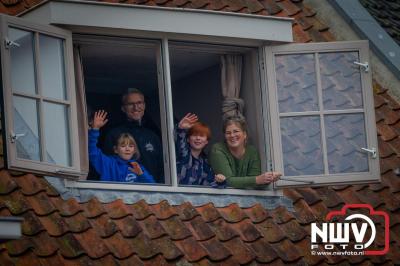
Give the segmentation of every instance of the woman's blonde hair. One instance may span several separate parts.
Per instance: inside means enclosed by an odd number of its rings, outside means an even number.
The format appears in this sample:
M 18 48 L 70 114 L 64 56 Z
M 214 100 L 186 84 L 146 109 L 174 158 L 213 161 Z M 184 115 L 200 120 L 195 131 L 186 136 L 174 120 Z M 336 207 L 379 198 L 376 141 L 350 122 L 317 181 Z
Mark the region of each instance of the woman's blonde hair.
M 132 159 L 138 160 L 140 157 L 140 152 L 138 148 L 138 146 L 134 138 L 131 134 L 127 133 L 121 133 L 117 139 L 115 145 L 116 147 L 122 145 L 127 144 L 131 145 L 130 144 L 134 145 L 135 150 L 133 155 Z

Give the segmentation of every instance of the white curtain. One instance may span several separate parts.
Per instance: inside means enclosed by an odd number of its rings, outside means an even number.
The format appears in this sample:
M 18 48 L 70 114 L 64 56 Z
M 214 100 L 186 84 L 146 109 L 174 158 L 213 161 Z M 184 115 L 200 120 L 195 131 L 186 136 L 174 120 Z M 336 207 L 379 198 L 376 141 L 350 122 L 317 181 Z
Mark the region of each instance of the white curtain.
M 241 85 L 242 67 L 242 60 L 243 60 L 241 55 L 222 55 L 221 58 L 221 66 L 222 64 L 221 73 L 221 79 L 222 93 L 224 100 L 222 106 L 223 118 L 231 116 L 240 116 L 243 114 L 243 110 L 244 104 L 243 100 L 239 98 Z
M 88 123 L 87 114 L 85 93 L 84 82 L 83 70 L 82 61 L 80 56 L 80 52 L 78 47 L 74 47 L 73 55 L 74 57 L 75 81 L 76 81 L 76 90 L 78 122 L 79 140 L 80 164 L 82 173 L 89 173 L 88 145 Z M 80 179 L 86 179 L 87 174 L 80 177 Z

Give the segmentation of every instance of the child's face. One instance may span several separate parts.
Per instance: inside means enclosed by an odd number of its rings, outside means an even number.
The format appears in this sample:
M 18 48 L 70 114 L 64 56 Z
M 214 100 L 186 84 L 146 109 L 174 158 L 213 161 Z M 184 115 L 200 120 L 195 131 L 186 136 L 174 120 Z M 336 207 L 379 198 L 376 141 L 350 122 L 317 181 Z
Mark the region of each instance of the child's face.
M 194 134 L 190 136 L 189 135 L 188 141 L 191 148 L 192 149 L 199 151 L 201 151 L 208 143 L 207 136 L 205 135 Z
M 132 143 L 124 142 L 126 143 L 121 143 L 117 145 L 119 146 L 114 146 L 114 151 L 118 156 L 124 160 L 130 160 L 133 156 L 135 153 L 135 147 Z

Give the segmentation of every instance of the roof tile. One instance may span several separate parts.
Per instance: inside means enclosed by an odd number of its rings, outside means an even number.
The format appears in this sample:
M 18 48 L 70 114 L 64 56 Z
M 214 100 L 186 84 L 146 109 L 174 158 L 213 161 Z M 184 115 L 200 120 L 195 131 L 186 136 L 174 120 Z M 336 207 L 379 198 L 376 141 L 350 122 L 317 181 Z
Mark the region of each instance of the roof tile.
M 214 221 L 221 217 L 220 213 L 217 210 L 212 203 L 208 203 L 208 204 L 198 207 L 196 207 L 196 209 L 201 215 L 206 222 L 209 222 Z
M 312 210 L 317 220 L 318 221 L 325 220 L 326 215 L 328 214 L 329 210 L 326 206 L 326 205 L 321 202 L 318 203 L 314 205 L 309 207 L 312 209 Z
M 174 240 L 181 240 L 189 237 L 192 235 L 190 231 L 186 228 L 182 221 L 176 216 L 174 216 L 166 220 L 160 222 L 169 236 Z
M 301 26 L 298 24 L 294 25 L 293 25 L 292 29 L 293 33 L 293 37 L 295 42 L 298 43 L 306 43 L 312 41 L 311 37 L 307 32 L 303 30 L 302 26 Z
M 294 215 L 300 224 L 308 224 L 316 221 L 318 219 L 317 218 L 308 204 L 302 199 L 298 201 L 294 204 L 294 206 L 295 210 Z
M 239 222 L 230 225 L 231 228 L 238 232 L 242 240 L 246 242 L 253 242 L 258 239 L 262 237 L 261 233 L 260 233 L 250 220 L 251 219 L 246 219 Z
M 45 232 L 41 232 L 41 233 L 31 238 L 33 245 L 32 251 L 38 256 L 41 257 L 46 257 L 50 256 L 54 254 L 58 251 L 58 246 L 56 240 L 52 237 L 51 237 Z
M 388 142 L 383 141 L 380 137 L 378 140 L 379 157 L 384 159 L 385 158 L 389 157 L 393 155 L 396 155 L 395 151 L 392 148 L 388 143 Z
M 181 220 L 185 221 L 190 220 L 197 216 L 201 216 L 193 206 L 192 204 L 188 202 L 184 202 L 184 203 L 180 205 L 174 206 L 176 213 L 178 213 L 179 216 Z
M 185 256 L 188 261 L 190 262 L 194 262 L 198 261 L 204 257 L 208 255 L 207 254 L 206 250 L 192 237 L 188 237 L 190 238 L 182 239 L 184 240 L 175 241 L 175 243 Z
M 89 230 L 82 232 L 79 234 L 74 234 L 75 239 L 80 243 L 80 245 L 88 256 L 92 258 L 99 258 L 104 256 L 110 252 L 106 245 L 93 229 L 89 229 Z
M 164 236 L 156 240 L 155 243 L 154 243 L 158 249 L 163 255 L 167 260 L 174 260 L 184 255 L 181 251 L 181 250 L 177 248 L 173 241 L 168 237 L 170 236 Z
M 358 198 L 364 203 L 368 203 L 369 204 L 375 209 L 380 206 L 385 204 L 385 202 L 379 195 L 372 191 L 368 188 L 361 190 L 356 193 Z
M 280 225 L 280 227 L 285 233 L 288 238 L 293 242 L 297 242 L 305 238 L 307 235 L 308 234 L 298 222 L 294 220 L 292 220 L 287 223 L 283 224 Z
M 18 184 L 21 188 L 21 192 L 25 195 L 34 195 L 42 191 L 46 191 L 46 187 L 43 186 L 41 182 L 37 181 L 40 180 L 32 174 L 28 174 L 22 177 L 13 179 L 18 183 Z
M 345 203 L 342 198 L 339 197 L 336 192 L 329 187 L 321 187 L 315 189 L 319 196 L 322 200 L 325 205 L 329 208 L 331 208 L 336 207 Z
M 325 257 L 323 256 L 312 254 L 311 255 L 310 248 L 311 239 L 308 237 L 296 243 L 296 246 L 299 250 L 308 251 L 310 252 L 302 252 L 302 254 L 307 265 L 321 265 L 321 264 L 325 259 Z
M 33 248 L 33 244 L 28 237 L 22 236 L 23 237 L 17 240 L 11 240 L 4 243 L 0 245 L 1 246 L 5 248 L 11 256 L 18 256 Z
M 189 221 L 184 222 L 187 228 L 189 229 L 196 240 L 200 241 L 209 239 L 215 236 L 215 234 L 212 230 L 209 225 L 205 223 L 203 219 L 198 216 Z
M 293 188 L 288 188 L 283 190 L 285 196 L 291 199 L 293 203 L 296 203 L 299 199 L 303 199 L 303 196 Z
M 224 8 L 228 7 L 228 5 L 225 1 L 221 0 L 212 0 L 214 1 L 210 1 L 208 7 L 207 5 L 207 9 L 218 11 L 223 9 Z
M 262 0 L 261 3 L 264 7 L 265 8 L 269 15 L 274 15 L 282 11 L 282 8 L 273 0 Z
M 40 216 L 38 217 L 44 227 L 50 236 L 60 236 L 64 234 L 69 231 L 68 225 L 67 224 L 64 218 L 61 217 L 58 213 L 59 212 L 56 212 L 46 216 Z
M 61 255 L 67 258 L 75 258 L 83 254 L 85 254 L 85 250 L 84 250 L 79 242 L 74 236 L 72 233 L 68 233 L 62 236 L 63 237 L 56 238 L 58 245 L 60 249 Z
M 150 208 L 144 200 L 141 200 L 132 205 L 129 205 L 131 212 L 137 220 L 141 220 L 144 219 L 149 216 L 152 215 L 152 212 Z
M 302 257 L 301 256 L 297 249 L 295 245 L 294 245 L 288 240 L 286 239 L 279 243 L 271 244 L 274 249 L 281 259 L 285 262 L 293 262 L 298 260 Z
M 165 200 L 157 204 L 153 205 L 149 205 L 150 208 L 157 218 L 157 219 L 164 220 L 170 218 L 171 216 L 178 215 L 174 209 L 174 208 L 170 206 L 168 202 Z
M 141 232 L 135 237 L 130 239 L 126 239 L 128 242 L 129 240 L 131 244 L 134 249 L 136 254 L 142 259 L 147 259 L 151 258 L 160 253 L 160 252 L 154 242 L 151 241 L 149 237 L 148 237 L 142 232 Z
M 296 218 L 284 207 L 283 206 L 279 206 L 270 212 L 275 222 L 279 224 L 288 222 L 289 221 Z
M 226 248 L 225 248 L 223 244 L 215 238 L 212 238 L 205 241 L 202 241 L 201 244 L 204 247 L 208 254 L 208 257 L 213 261 L 220 261 L 225 259 L 232 255 L 232 253 Z
M 398 137 L 398 136 L 394 130 L 389 126 L 386 124 L 382 122 L 378 122 L 380 123 L 377 123 L 377 130 L 378 134 L 384 141 L 388 141 L 393 140 L 393 139 Z
M 242 265 L 251 262 L 255 257 L 255 256 L 248 247 L 247 245 L 242 242 L 240 238 L 236 237 L 224 242 L 224 246 L 228 249 L 233 256 L 234 259 Z
M 289 16 L 293 16 L 301 12 L 301 9 L 298 7 L 293 3 L 289 0 L 285 0 L 277 3 L 281 8 L 287 12 Z
M 281 241 L 286 238 L 286 236 L 284 232 L 281 228 L 280 226 L 275 223 L 274 223 L 273 219 L 268 219 L 263 222 L 255 225 L 258 230 L 268 242 L 272 243 L 276 243 Z
M 126 206 L 122 200 L 123 199 L 119 199 L 109 203 L 103 205 L 109 216 L 114 219 L 122 218 L 130 214 L 131 212 L 131 210 Z
M 230 225 L 223 219 L 221 218 L 219 219 L 209 223 L 209 225 L 213 230 L 217 236 L 217 238 L 221 240 L 222 241 L 226 241 L 238 236 L 240 235 L 234 230 L 230 227 Z
M 385 158 L 384 160 L 380 160 L 380 166 L 381 176 L 384 177 L 389 171 L 389 173 L 393 173 L 393 169 L 394 171 L 400 164 L 400 158 L 399 158 L 395 156 L 390 156 L 392 157 Z M 395 179 L 389 181 L 396 181 L 396 177 Z M 393 176 L 388 176 L 391 177 Z
M 96 232 L 99 236 L 104 237 L 109 237 L 114 234 L 118 231 L 118 228 L 116 223 L 118 220 L 115 221 L 111 219 L 110 218 L 106 213 L 102 215 L 92 219 L 88 219 L 89 222 L 91 226 Z M 128 217 L 123 218 L 124 219 Z
M 297 188 L 296 191 L 303 196 L 303 198 L 307 203 L 307 204 L 311 206 L 321 201 L 321 198 L 315 190 L 311 188 Z
M 83 211 L 83 209 L 76 199 L 72 198 L 65 201 L 62 198 L 58 197 L 50 197 L 51 202 L 54 204 L 59 211 L 61 216 L 66 216 L 66 217 L 75 215 L 76 214 Z
M 250 218 L 253 223 L 259 223 L 265 220 L 270 217 L 271 217 L 267 210 L 262 207 L 261 204 L 255 204 L 255 205 L 249 208 L 247 208 L 243 209 L 243 210 L 248 217 Z
M 96 198 L 93 198 L 88 201 L 88 202 L 81 204 L 84 210 L 84 215 L 89 218 L 94 218 L 101 215 L 105 213 L 107 213 L 100 201 Z
M 124 240 L 123 236 L 118 232 L 110 237 L 104 238 L 104 242 L 108 249 L 116 258 L 120 259 L 124 259 L 129 257 L 134 254 L 135 251 L 133 247 L 130 242 Z
M 19 190 L 17 190 L 7 195 L 0 195 L 0 210 L 3 206 L 4 207 L 8 208 L 10 212 L 14 215 L 19 215 L 27 211 L 32 209 L 32 208 L 26 199 L 23 195 Z
M 392 149 L 397 153 L 395 154 L 400 154 L 400 137 L 396 137 L 398 138 L 395 138 L 389 142 L 388 143 Z
M 236 204 L 230 204 L 229 206 L 222 208 L 218 208 L 218 210 L 222 217 L 228 222 L 232 223 L 236 223 L 243 220 L 243 219 L 248 218 L 248 217 L 244 211 L 235 203 Z
M 258 262 L 265 263 L 269 263 L 277 259 L 278 259 L 278 255 L 272 247 L 264 238 L 260 239 L 255 242 L 248 245 L 254 253 L 256 255 L 256 259 Z
M 11 176 L 8 171 L 4 170 L 1 170 L 0 173 L 0 195 L 4 195 L 8 194 L 18 188 L 18 185 Z
M 33 252 L 29 251 L 16 258 L 15 258 L 12 260 L 16 263 L 12 265 L 40 265 L 40 258 L 36 256 L 35 255 Z
M 167 234 L 167 233 L 163 227 L 154 215 L 151 215 L 145 219 L 137 222 L 146 234 L 146 235 L 152 239 L 155 239 Z
M 139 234 L 142 230 L 142 229 L 139 223 L 131 216 L 130 216 L 123 217 L 125 218 L 109 221 L 110 225 L 111 223 L 113 224 L 115 223 L 120 231 L 124 237 L 131 238 L 129 237 L 134 237 Z
M 57 210 L 55 206 L 53 205 L 48 196 L 45 192 L 41 192 L 32 196 L 27 196 L 26 198 L 27 200 L 33 208 L 36 214 L 41 215 L 47 215 Z
M 35 235 L 42 231 L 46 230 L 41 223 L 41 222 L 38 218 L 33 211 L 29 211 L 23 214 L 22 215 L 23 219 L 24 219 L 21 225 L 22 233 L 25 235 L 30 236 Z
M 400 199 L 395 197 L 394 198 L 392 194 L 391 196 L 390 189 L 388 188 L 384 188 L 386 189 L 381 190 L 378 192 L 378 196 L 380 196 L 380 198 L 385 200 L 386 209 L 390 211 L 395 212 L 399 210 L 400 208 Z

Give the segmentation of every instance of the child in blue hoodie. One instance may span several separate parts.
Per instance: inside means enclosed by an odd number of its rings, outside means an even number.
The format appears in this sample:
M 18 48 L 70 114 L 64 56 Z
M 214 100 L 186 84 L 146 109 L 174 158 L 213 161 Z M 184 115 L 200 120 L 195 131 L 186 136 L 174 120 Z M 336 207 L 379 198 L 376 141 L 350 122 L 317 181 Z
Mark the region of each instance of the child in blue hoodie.
M 140 155 L 136 142 L 130 133 L 122 133 L 118 138 L 114 146 L 114 151 L 116 155 L 108 156 L 103 153 L 97 146 L 99 134 L 99 129 L 105 125 L 108 121 L 107 114 L 103 109 L 99 111 L 95 112 L 89 133 L 89 160 L 92 165 L 100 175 L 100 181 L 124 182 L 145 183 L 155 183 L 153 176 L 141 165 L 135 160 L 139 159 Z

